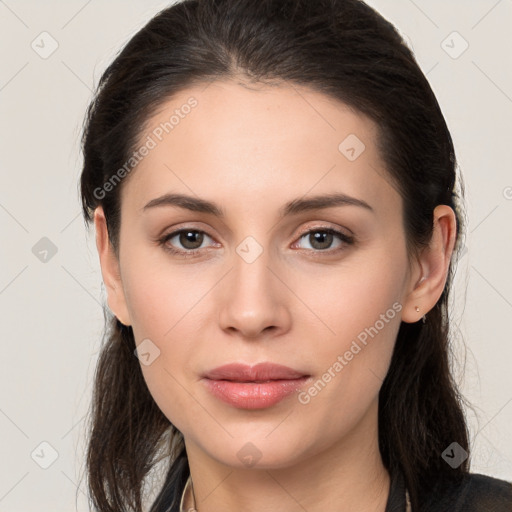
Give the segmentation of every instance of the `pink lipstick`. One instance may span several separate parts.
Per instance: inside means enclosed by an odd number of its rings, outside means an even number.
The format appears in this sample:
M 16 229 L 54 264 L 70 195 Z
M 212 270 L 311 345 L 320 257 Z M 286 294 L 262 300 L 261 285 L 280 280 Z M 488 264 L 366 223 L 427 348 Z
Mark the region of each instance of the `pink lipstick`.
M 261 409 L 273 406 L 288 396 L 301 388 L 310 377 L 306 374 L 285 366 L 264 362 L 253 366 L 237 363 L 232 363 L 218 367 L 206 373 L 202 380 L 212 394 L 221 400 L 235 407 L 245 409 Z

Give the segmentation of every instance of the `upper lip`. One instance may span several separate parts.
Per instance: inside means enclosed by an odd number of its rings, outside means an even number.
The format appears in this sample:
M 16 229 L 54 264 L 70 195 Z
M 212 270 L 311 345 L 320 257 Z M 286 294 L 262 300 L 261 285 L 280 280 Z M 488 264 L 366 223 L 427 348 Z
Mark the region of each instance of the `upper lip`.
M 302 378 L 308 375 L 304 373 L 285 366 L 268 362 L 263 362 L 252 366 L 241 363 L 233 363 L 222 365 L 207 372 L 203 377 L 214 380 L 226 380 L 244 382 L 253 382 L 273 380 L 285 380 Z

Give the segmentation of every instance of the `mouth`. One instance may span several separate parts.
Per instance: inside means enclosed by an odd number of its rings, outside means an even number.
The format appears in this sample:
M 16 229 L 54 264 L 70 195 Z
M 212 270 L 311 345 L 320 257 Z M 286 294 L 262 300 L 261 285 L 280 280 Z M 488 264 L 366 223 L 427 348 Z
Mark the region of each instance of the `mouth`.
M 309 374 L 281 365 L 265 362 L 253 366 L 237 363 L 232 363 L 215 368 L 203 375 L 202 381 L 210 392 L 217 398 L 228 404 L 241 409 L 263 409 L 273 406 L 296 391 L 300 390 L 311 377 Z
M 230 363 L 213 369 L 204 374 L 203 377 L 214 380 L 226 380 L 238 382 L 261 382 L 279 380 L 285 380 L 298 379 L 307 375 L 303 372 L 299 371 L 286 366 L 267 362 L 263 362 L 252 366 L 241 363 Z

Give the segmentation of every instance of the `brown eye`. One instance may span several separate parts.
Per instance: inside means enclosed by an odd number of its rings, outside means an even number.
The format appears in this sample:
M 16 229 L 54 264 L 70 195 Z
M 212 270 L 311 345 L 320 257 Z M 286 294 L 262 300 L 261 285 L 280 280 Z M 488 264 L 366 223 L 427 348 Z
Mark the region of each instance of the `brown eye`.
M 190 256 L 194 255 L 202 250 L 202 245 L 206 238 L 212 238 L 201 230 L 191 229 L 182 229 L 168 234 L 159 240 L 159 244 L 167 251 L 171 253 L 186 256 Z
M 186 230 L 178 233 L 177 237 L 179 242 L 186 249 L 190 249 L 192 250 L 197 249 L 201 246 L 204 239 L 204 234 L 199 231 Z
M 308 241 L 312 249 L 317 252 L 328 251 L 342 249 L 346 245 L 351 245 L 353 242 L 353 238 L 331 228 L 318 228 L 316 229 L 310 230 L 300 236 L 300 240 L 305 239 Z M 332 248 L 332 244 L 336 239 L 340 240 L 337 247 Z
M 309 234 L 309 241 L 313 248 L 322 250 L 323 249 L 327 249 L 331 246 L 333 242 L 334 236 L 333 234 L 325 231 L 317 231 Z

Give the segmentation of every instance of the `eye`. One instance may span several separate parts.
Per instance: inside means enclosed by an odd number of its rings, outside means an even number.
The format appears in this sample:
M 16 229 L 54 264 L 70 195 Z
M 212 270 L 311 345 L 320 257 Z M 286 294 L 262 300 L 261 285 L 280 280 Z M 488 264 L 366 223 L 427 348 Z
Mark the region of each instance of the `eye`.
M 195 256 L 197 253 L 201 252 L 201 246 L 205 239 L 206 238 L 213 239 L 203 231 L 195 229 L 189 229 L 185 228 L 168 234 L 158 240 L 159 244 L 167 251 L 173 254 L 178 254 L 187 257 Z M 175 244 L 180 244 L 184 249 L 174 248 Z
M 354 238 L 339 231 L 332 228 L 318 228 L 314 229 L 311 229 L 301 235 L 299 241 L 304 239 L 311 244 L 313 252 L 337 252 L 338 250 L 342 250 L 348 245 L 352 245 L 354 242 Z M 335 249 L 331 248 L 333 241 L 337 238 L 341 241 Z

